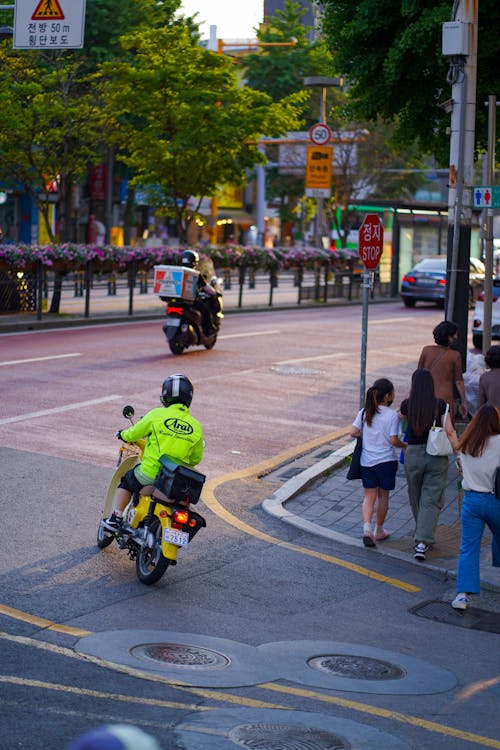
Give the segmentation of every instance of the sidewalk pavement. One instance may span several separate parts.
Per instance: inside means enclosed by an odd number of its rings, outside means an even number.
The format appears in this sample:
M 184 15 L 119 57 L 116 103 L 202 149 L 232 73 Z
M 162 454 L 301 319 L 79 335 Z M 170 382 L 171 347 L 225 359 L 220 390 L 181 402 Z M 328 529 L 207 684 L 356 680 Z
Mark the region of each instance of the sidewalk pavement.
M 346 430 L 345 436 L 286 466 L 280 467 L 265 478 L 273 480 L 285 479 L 284 484 L 262 503 L 264 510 L 286 522 L 331 540 L 363 548 L 361 510 L 363 491 L 361 481 L 346 480 L 347 468 L 345 459 L 352 453 L 354 445 Z M 436 533 L 436 543 L 427 554 L 425 562 L 414 560 L 414 522 L 408 499 L 404 468 L 399 464 L 395 490 L 390 493 L 389 506 L 385 527 L 390 533 L 390 537 L 367 551 L 371 554 L 383 554 L 440 572 L 444 578 L 456 579 L 461 534 L 460 513 L 462 492 L 454 457 L 450 456 L 448 478 L 445 494 L 445 504 L 440 516 Z M 500 592 L 500 569 L 491 566 L 491 534 L 487 526 L 484 533 L 480 559 L 481 588 Z

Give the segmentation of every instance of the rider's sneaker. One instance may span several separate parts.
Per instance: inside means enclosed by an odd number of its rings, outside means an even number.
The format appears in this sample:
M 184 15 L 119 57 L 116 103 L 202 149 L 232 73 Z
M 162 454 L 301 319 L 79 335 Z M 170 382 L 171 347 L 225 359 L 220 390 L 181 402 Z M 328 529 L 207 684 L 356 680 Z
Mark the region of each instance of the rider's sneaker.
M 115 512 L 108 518 L 102 520 L 102 524 L 106 529 L 110 531 L 115 532 L 119 529 L 123 520 L 123 516 L 118 516 Z

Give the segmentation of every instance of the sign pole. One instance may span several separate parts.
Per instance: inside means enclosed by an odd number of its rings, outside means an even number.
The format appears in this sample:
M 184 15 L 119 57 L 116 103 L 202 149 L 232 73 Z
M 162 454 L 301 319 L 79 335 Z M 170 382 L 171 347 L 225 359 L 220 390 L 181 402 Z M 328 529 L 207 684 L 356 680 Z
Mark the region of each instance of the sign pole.
M 362 320 L 361 353 L 360 394 L 360 409 L 362 409 L 365 401 L 366 378 L 367 342 L 369 293 L 373 282 L 373 272 L 378 266 L 383 250 L 383 226 L 378 214 L 366 214 L 359 231 L 358 250 L 359 256 L 364 265 L 362 285 L 363 292 L 362 301 Z
M 365 269 L 363 273 L 362 288 L 362 324 L 361 347 L 361 362 L 360 385 L 360 409 L 362 409 L 365 401 L 366 381 L 367 338 L 368 326 L 368 315 L 369 293 L 371 286 L 371 281 L 372 273 Z

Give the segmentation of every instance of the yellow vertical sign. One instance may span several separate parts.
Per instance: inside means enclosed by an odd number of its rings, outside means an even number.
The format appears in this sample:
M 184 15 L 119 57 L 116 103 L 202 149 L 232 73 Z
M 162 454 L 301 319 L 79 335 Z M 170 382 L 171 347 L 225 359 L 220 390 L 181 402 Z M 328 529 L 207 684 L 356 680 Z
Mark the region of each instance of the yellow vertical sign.
M 332 181 L 332 161 L 333 151 L 332 147 L 326 146 L 308 146 L 307 150 L 305 187 L 313 189 L 330 189 Z

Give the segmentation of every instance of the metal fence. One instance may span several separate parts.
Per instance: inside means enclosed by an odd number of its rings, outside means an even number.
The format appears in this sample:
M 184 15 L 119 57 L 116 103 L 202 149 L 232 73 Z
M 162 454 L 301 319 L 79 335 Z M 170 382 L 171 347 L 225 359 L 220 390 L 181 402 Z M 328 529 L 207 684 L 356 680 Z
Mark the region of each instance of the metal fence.
M 10 270 L 0 272 L 0 313 L 36 312 L 38 320 L 49 311 L 56 291 L 60 296 L 57 312 L 86 317 L 106 312 L 132 315 L 138 312 L 161 310 L 161 304 L 153 292 L 153 269 L 145 270 L 135 268 L 131 263 L 125 271 L 96 272 L 91 267 L 57 274 L 40 266 L 36 271 Z M 362 295 L 362 274 L 346 271 L 314 270 L 299 267 L 289 270 L 264 272 L 246 268 L 232 269 L 217 269 L 223 284 L 225 306 L 241 308 L 252 306 L 271 307 L 277 305 L 299 305 L 306 302 L 319 304 L 337 300 L 360 300 Z M 373 278 L 372 296 L 390 298 L 390 283 L 381 283 L 376 273 Z

